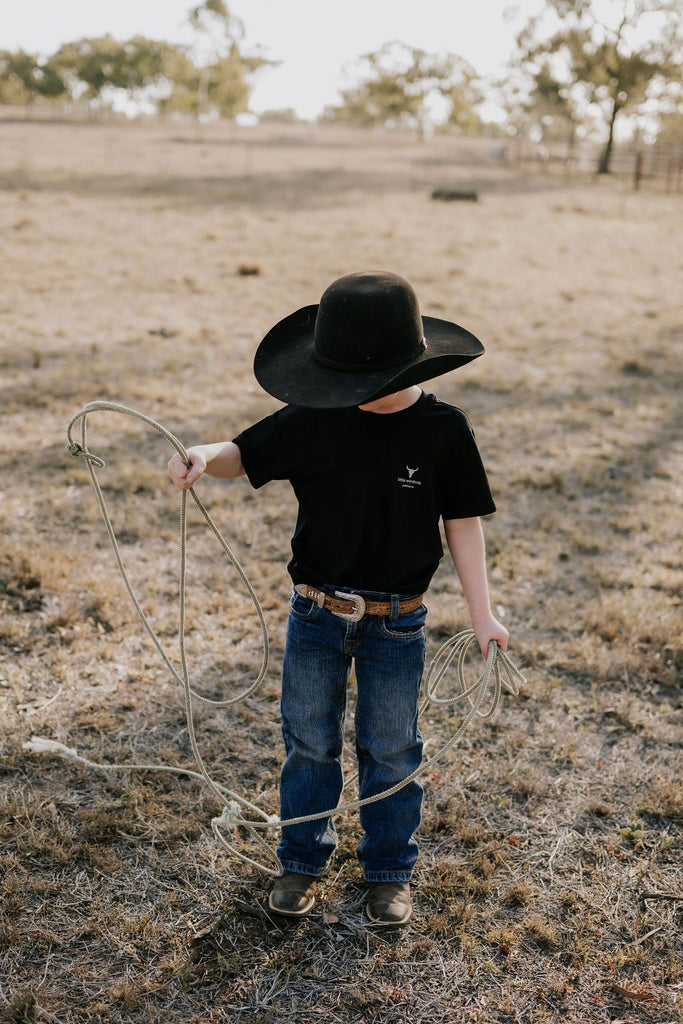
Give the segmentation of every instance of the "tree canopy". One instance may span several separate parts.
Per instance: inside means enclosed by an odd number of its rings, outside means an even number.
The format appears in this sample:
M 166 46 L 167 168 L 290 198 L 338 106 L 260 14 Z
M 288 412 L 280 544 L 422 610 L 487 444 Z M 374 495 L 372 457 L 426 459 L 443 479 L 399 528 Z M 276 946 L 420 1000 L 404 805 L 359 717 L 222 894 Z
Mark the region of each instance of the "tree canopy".
M 140 36 L 121 42 L 108 35 L 100 38 L 86 38 L 63 45 L 50 59 L 49 64 L 54 68 L 66 84 L 72 96 L 82 95 L 87 100 L 97 100 L 107 88 L 124 90 L 133 96 L 164 78 L 175 48 L 169 44 L 150 40 Z
M 63 79 L 51 61 L 42 61 L 37 57 L 21 50 L 14 52 L 3 50 L 0 54 L 0 103 L 5 104 L 29 105 L 38 98 L 53 99 L 63 96 L 67 90 Z
M 360 79 L 356 85 L 342 91 L 342 104 L 325 109 L 325 119 L 355 124 L 364 127 L 413 127 L 422 132 L 433 122 L 466 131 L 472 130 L 480 124 L 475 110 L 483 98 L 478 86 L 478 76 L 472 67 L 460 57 L 453 54 L 438 55 L 395 41 L 384 45 L 380 50 L 362 55 L 353 71 L 354 77 Z

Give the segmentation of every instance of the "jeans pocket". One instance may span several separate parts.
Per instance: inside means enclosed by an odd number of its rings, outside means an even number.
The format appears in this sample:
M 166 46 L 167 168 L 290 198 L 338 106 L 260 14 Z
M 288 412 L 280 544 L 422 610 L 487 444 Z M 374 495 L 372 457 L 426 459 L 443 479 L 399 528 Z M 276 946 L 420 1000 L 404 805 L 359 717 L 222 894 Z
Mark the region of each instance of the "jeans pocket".
M 318 613 L 321 609 L 316 602 L 299 594 L 292 588 L 290 595 L 290 613 L 296 618 L 302 621 L 310 621 L 315 618 Z
M 427 611 L 425 604 L 411 612 L 405 613 L 395 618 L 384 616 L 381 621 L 381 630 L 385 635 L 395 639 L 410 641 L 424 636 L 425 630 L 425 622 Z

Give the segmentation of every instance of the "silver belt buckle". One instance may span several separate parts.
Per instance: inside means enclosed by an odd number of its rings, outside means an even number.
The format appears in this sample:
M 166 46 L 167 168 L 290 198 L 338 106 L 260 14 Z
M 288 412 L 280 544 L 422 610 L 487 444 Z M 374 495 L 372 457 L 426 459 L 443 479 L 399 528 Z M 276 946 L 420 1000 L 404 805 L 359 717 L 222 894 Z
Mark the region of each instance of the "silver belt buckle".
M 333 613 L 343 619 L 353 622 L 358 622 L 365 615 L 365 602 L 362 596 L 355 594 L 335 591 L 335 596 L 351 603 L 354 605 L 354 609 L 351 613 L 335 612 Z

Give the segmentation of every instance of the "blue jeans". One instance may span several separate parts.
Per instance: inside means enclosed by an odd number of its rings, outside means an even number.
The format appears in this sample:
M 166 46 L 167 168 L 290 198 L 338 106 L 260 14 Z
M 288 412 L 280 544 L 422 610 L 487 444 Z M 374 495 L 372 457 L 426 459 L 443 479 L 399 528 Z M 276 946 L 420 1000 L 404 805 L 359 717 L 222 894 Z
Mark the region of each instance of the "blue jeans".
M 358 623 L 345 620 L 292 591 L 283 673 L 281 709 L 286 758 L 281 774 L 280 795 L 282 820 L 335 809 L 339 801 L 343 784 L 341 760 L 348 679 L 353 659 L 358 686 L 355 719 L 356 749 L 359 768 L 359 797 L 364 798 L 385 791 L 414 771 L 422 761 L 422 738 L 417 722 L 420 685 L 424 667 L 426 607 L 397 616 L 398 597 L 394 596 L 392 614 L 385 617 L 365 615 Z M 419 851 L 413 835 L 421 820 L 422 786 L 415 780 L 394 795 L 361 808 L 360 817 L 363 834 L 356 850 L 368 882 L 409 880 Z M 332 817 L 328 817 L 283 828 L 278 854 L 285 870 L 318 876 L 338 842 Z M 368 599 L 389 600 L 391 595 L 358 592 Z

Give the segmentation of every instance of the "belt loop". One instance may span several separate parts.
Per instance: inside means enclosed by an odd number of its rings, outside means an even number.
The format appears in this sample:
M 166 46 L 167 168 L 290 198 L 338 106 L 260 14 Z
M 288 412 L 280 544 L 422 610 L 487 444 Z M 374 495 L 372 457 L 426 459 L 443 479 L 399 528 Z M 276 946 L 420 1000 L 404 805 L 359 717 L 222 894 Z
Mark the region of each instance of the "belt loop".
M 391 619 L 395 619 L 399 617 L 400 613 L 400 595 L 392 594 L 390 596 L 391 609 L 390 616 Z

